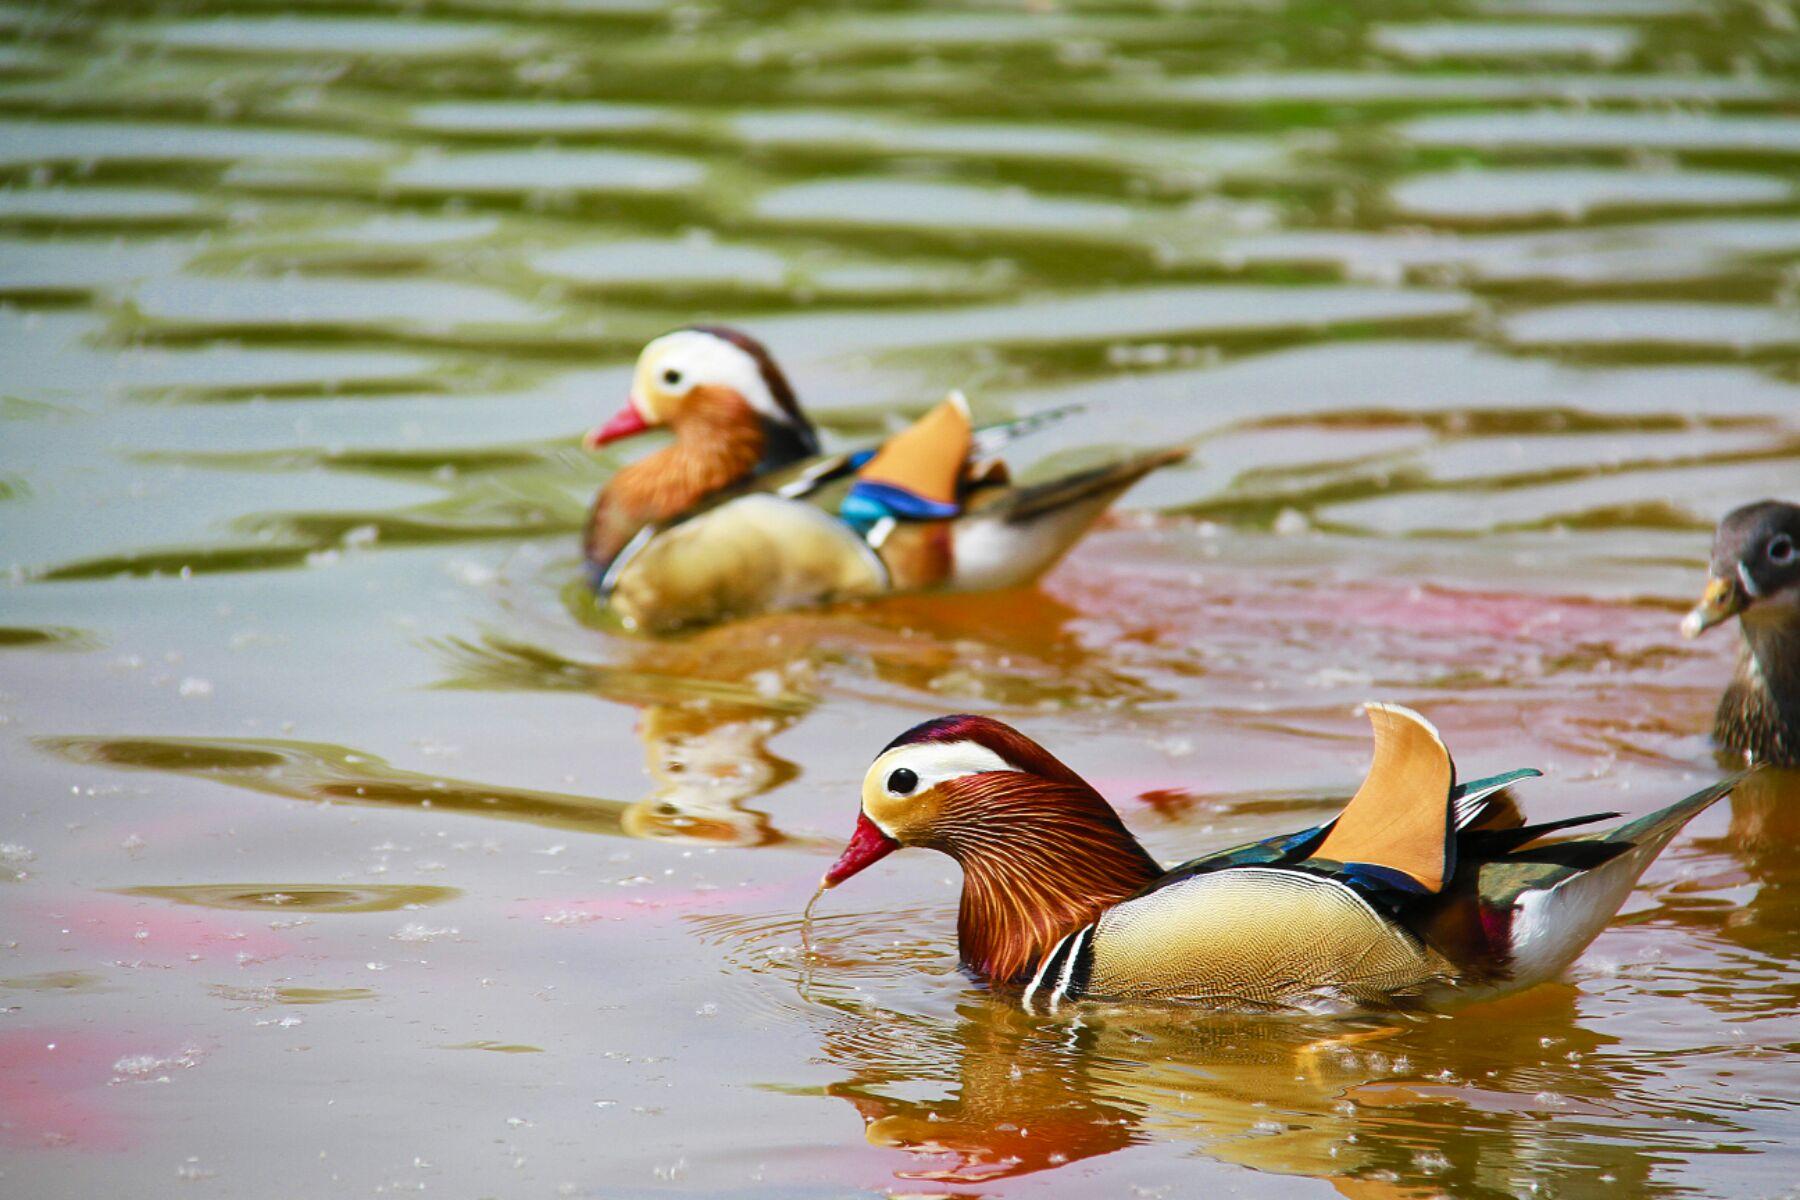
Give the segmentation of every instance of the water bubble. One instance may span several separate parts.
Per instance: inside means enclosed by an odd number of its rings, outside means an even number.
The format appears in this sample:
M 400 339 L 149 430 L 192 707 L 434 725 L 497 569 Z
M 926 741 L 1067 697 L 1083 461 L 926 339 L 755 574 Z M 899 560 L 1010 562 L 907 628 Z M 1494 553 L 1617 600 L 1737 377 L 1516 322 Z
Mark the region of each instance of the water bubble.
M 1413 1162 L 1416 1168 L 1424 1174 L 1432 1175 L 1439 1174 L 1449 1169 L 1451 1164 L 1447 1156 L 1441 1152 L 1433 1150 L 1422 1150 L 1414 1153 Z
M 194 1181 L 213 1177 L 217 1172 L 200 1166 L 200 1159 L 196 1156 L 189 1156 L 176 1169 L 176 1177 L 185 1181 Z

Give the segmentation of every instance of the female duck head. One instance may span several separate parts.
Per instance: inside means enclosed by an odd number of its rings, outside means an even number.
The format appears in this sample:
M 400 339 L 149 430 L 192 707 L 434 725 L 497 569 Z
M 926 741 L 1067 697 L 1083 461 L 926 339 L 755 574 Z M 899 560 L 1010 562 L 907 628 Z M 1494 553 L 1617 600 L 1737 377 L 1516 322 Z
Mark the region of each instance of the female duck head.
M 1726 516 L 1716 531 L 1708 583 L 1702 599 L 1682 622 L 1682 632 L 1690 638 L 1736 615 L 1749 617 L 1753 610 L 1771 611 L 1772 604 L 1800 605 L 1800 506 L 1780 501 L 1767 500 L 1738 508 Z
M 1740 619 L 1741 642 L 1736 670 L 1721 698 L 1714 722 L 1714 738 L 1723 749 L 1741 753 L 1750 761 L 1780 766 L 1800 766 L 1800 506 L 1778 501 L 1764 501 L 1734 510 L 1722 521 L 1716 534 L 1708 584 L 1700 603 L 1683 619 L 1682 630 L 1690 638 L 1737 615 Z

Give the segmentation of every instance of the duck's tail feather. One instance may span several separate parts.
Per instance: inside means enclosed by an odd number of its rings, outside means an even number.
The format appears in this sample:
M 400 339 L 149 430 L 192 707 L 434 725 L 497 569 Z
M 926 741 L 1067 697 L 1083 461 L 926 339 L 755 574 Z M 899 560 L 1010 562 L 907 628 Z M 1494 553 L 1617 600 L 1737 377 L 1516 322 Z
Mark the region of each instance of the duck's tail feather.
M 1529 825 L 1496 828 L 1485 826 L 1463 832 L 1458 853 L 1473 856 L 1477 861 L 1511 856 L 1515 861 L 1534 851 L 1523 848 L 1552 833 L 1621 816 L 1618 812 L 1602 812 Z M 1615 843 L 1578 840 L 1560 845 L 1611 846 Z M 1621 846 L 1619 852 L 1629 846 Z
M 1109 501 L 1152 471 L 1183 461 L 1190 455 L 1187 447 L 1176 447 L 1137 454 L 1118 461 L 1036 484 L 1020 487 L 990 510 L 1014 524 L 1027 522 L 1050 513 L 1102 497 Z
M 1654 844 L 1657 852 L 1682 828 L 1698 814 L 1732 792 L 1751 772 L 1741 771 L 1663 809 L 1622 825 L 1601 836 L 1610 841 L 1625 841 L 1639 846 Z
M 970 458 L 976 460 L 996 454 L 1011 442 L 1085 410 L 1083 404 L 1069 404 L 1032 413 L 1007 421 L 988 425 L 975 430 L 972 435 Z
M 1450 795 L 1454 826 L 1458 831 L 1512 828 L 1525 824 L 1524 815 L 1508 791 L 1511 785 L 1524 779 L 1542 776 L 1542 772 L 1532 768 L 1523 768 L 1499 775 L 1457 784 Z
M 1018 586 L 1031 581 L 1055 564 L 1113 500 L 1149 472 L 1186 458 L 1186 448 L 1146 452 L 1117 462 L 1033 485 L 1010 489 L 952 523 L 954 544 L 950 585 L 960 590 L 982 590 Z
M 1538 848 L 1527 848 L 1486 869 L 1500 872 L 1495 882 L 1504 883 L 1503 895 L 1490 895 L 1485 871 L 1482 890 L 1487 903 L 1511 901 L 1511 973 L 1514 986 L 1523 986 L 1553 978 L 1577 957 L 1615 915 L 1644 871 L 1686 824 L 1733 789 L 1743 775 L 1736 775 L 1706 788 L 1662 810 L 1610 830 Z

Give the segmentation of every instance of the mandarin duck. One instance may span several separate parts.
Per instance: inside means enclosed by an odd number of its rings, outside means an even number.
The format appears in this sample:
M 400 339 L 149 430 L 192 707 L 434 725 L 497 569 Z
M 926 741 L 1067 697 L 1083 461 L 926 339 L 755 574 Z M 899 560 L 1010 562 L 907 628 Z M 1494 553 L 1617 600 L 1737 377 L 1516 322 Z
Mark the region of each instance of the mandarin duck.
M 1738 508 L 1724 518 L 1715 532 L 1709 579 L 1701 600 L 1682 620 L 1682 633 L 1690 639 L 1736 615 L 1743 638 L 1734 675 L 1724 692 L 1715 717 L 1714 736 L 1720 747 L 1743 754 L 1747 761 L 1800 768 L 1800 505 L 1767 499 Z
M 1026 584 L 1050 568 L 1114 499 L 1147 473 L 1187 456 L 1181 449 L 1143 453 L 1037 484 L 1015 487 L 992 455 L 1007 442 L 1071 410 L 1059 410 L 981 429 L 972 428 L 966 402 L 956 393 L 908 429 L 870 450 L 821 455 L 816 432 L 766 347 L 739 331 L 718 327 L 690 327 L 656 338 L 640 353 L 627 406 L 584 439 L 589 450 L 663 426 L 675 434 L 673 443 L 617 472 L 595 501 L 583 547 L 598 593 L 628 628 L 659 631 L 837 600 L 925 590 L 987 590 Z
M 964 715 L 927 720 L 899 737 L 876 758 L 863 783 L 861 811 L 851 841 L 821 882 L 821 894 L 902 846 L 933 847 L 959 861 L 964 877 L 958 927 L 962 966 L 990 985 L 1019 988 L 1025 1009 L 1042 1013 L 1070 1001 L 1173 1002 L 1237 1012 L 1341 1013 L 1493 997 L 1551 979 L 1567 966 L 1615 914 L 1641 873 L 1687 822 L 1730 791 L 1736 779 L 1715 784 L 1667 808 L 1604 832 L 1547 844 L 1544 835 L 1617 816 L 1608 812 L 1528 825 L 1506 789 L 1538 771 L 1526 769 L 1459 785 L 1443 739 L 1425 718 L 1397 705 L 1369 704 L 1376 753 L 1364 782 L 1338 816 L 1316 827 L 1223 850 L 1165 870 L 1147 853 L 1095 789 L 1036 743 L 998 720 Z

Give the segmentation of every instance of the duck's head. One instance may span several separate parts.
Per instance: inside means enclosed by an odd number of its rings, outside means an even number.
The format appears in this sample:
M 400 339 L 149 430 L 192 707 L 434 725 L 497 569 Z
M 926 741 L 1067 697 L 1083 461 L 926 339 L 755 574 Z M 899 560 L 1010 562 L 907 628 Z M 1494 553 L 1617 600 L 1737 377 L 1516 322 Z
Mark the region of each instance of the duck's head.
M 966 843 L 981 841 L 984 815 L 994 800 L 1037 799 L 1052 813 L 1067 792 L 1084 793 L 1105 806 L 1078 775 L 1025 735 L 994 719 L 971 715 L 950 715 L 921 723 L 896 738 L 878 756 L 865 774 L 861 790 L 861 808 L 850 844 L 823 879 L 827 887 L 836 885 L 902 846 L 922 846 L 954 852 Z
M 1737 508 L 1723 519 L 1716 532 L 1707 586 L 1699 603 L 1683 618 L 1682 634 L 1690 638 L 1735 616 L 1771 611 L 1777 603 L 1800 606 L 1800 505 L 1768 500 Z
M 958 714 L 925 722 L 901 735 L 881 752 L 864 777 L 859 817 L 851 841 L 823 879 L 822 888 L 834 887 L 902 846 L 919 846 L 941 851 L 958 860 L 965 876 L 958 928 L 963 963 L 987 980 L 1018 981 L 1058 939 L 1162 873 L 1103 798 L 1081 777 L 1025 735 L 991 718 Z
M 763 344 L 741 331 L 724 327 L 696 326 L 676 330 L 648 342 L 637 360 L 627 404 L 616 415 L 586 436 L 584 446 L 591 450 L 665 425 L 679 432 L 686 419 L 699 413 L 740 412 L 745 419 L 759 422 L 779 441 L 795 443 L 799 453 L 817 453 L 816 435 L 785 376 Z

